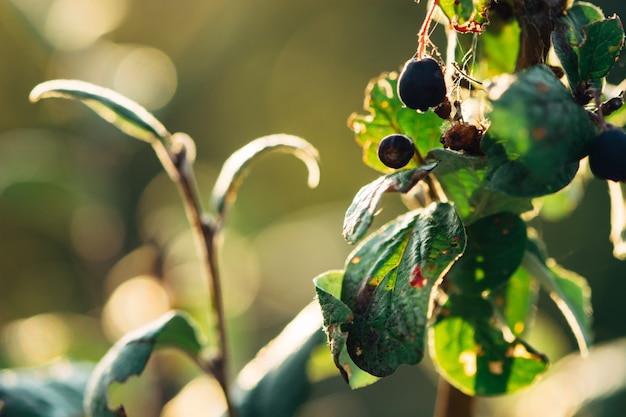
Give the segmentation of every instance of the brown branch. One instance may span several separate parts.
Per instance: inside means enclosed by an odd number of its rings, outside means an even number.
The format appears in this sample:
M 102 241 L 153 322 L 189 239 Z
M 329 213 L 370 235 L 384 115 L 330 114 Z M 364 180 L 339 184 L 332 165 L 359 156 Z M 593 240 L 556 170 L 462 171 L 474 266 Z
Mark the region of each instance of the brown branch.
M 551 34 L 554 29 L 556 23 L 556 19 L 563 14 L 566 7 L 567 0 L 514 0 L 513 7 L 513 12 L 519 24 L 521 32 L 520 37 L 520 48 L 516 65 L 516 71 L 520 71 L 534 65 L 545 62 L 551 45 Z
M 463 393 L 448 383 L 444 378 L 440 377 L 438 386 L 434 417 L 472 417 L 474 405 L 474 398 L 468 395 Z

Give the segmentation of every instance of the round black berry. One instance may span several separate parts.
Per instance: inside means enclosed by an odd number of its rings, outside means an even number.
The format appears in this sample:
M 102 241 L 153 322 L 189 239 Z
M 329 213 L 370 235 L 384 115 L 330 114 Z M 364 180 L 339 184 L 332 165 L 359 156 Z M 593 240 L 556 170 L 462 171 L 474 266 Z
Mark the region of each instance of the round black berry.
M 382 139 L 378 147 L 378 156 L 381 162 L 388 167 L 396 169 L 404 167 L 411 160 L 415 153 L 415 146 L 412 140 L 407 136 L 399 134 L 391 134 Z
M 425 58 L 420 60 L 413 58 L 406 62 L 398 79 L 397 90 L 399 96 L 404 105 L 409 108 L 422 111 L 426 111 L 429 107 L 434 107 L 443 102 L 446 96 L 446 87 L 442 70 L 438 63 L 433 58 Z
M 592 173 L 598 178 L 616 181 L 626 181 L 626 132 L 620 129 L 613 128 L 603 132 L 594 139 L 591 143 L 589 153 L 589 162 Z

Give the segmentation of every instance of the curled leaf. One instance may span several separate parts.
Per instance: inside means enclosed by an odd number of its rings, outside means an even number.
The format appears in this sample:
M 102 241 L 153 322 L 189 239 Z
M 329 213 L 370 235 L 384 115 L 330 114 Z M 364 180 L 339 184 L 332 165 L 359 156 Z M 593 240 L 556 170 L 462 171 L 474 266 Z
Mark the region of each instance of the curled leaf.
M 35 102 L 45 98 L 68 98 L 81 101 L 101 117 L 118 128 L 125 133 L 135 138 L 151 143 L 158 141 L 162 142 L 170 136 L 169 132 L 153 115 L 140 105 L 124 96 L 112 90 L 83 81 L 59 79 L 43 82 L 34 87 L 29 96 L 30 102 Z
M 381 177 L 367 185 L 363 186 L 355 196 L 345 215 L 343 227 L 343 236 L 351 244 L 355 243 L 365 234 L 371 223 L 375 214 L 383 194 L 390 191 L 394 191 L 402 193 L 406 193 L 422 179 L 426 177 L 437 165 L 437 161 L 418 168 L 403 170 Z
M 308 186 L 313 189 L 318 185 L 320 176 L 318 163 L 319 157 L 318 152 L 310 143 L 299 137 L 286 134 L 275 134 L 262 137 L 254 140 L 232 154 L 226 161 L 223 166 L 212 192 L 211 205 L 221 217 L 225 218 L 232 204 L 235 200 L 238 189 L 248 172 L 250 164 L 265 154 L 274 153 L 285 153 L 292 154 L 303 162 L 308 170 Z
M 164 347 L 174 347 L 189 355 L 192 359 L 197 359 L 202 347 L 197 337 L 195 329 L 187 316 L 179 312 L 170 312 L 157 320 L 127 334 L 114 345 L 101 360 L 96 367 L 90 379 L 85 392 L 85 413 L 91 417 L 118 417 L 126 415 L 123 406 L 113 411 L 109 408 L 107 391 L 110 385 L 114 382 L 124 383 L 129 377 L 142 373 L 155 348 Z

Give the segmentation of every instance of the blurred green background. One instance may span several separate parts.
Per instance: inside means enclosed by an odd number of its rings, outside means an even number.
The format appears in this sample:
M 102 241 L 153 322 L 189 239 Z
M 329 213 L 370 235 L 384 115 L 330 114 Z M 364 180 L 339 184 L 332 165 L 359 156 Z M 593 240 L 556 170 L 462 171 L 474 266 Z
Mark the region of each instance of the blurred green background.
M 183 131 L 195 138 L 198 150 L 197 172 L 202 194 L 208 196 L 223 161 L 234 151 L 256 137 L 281 132 L 302 136 L 319 149 L 323 179 L 318 189 L 307 190 L 305 169 L 296 159 L 279 157 L 261 161 L 244 183 L 228 223 L 223 258 L 235 366 L 237 370 L 315 296 L 311 279 L 323 271 L 340 268 L 351 249 L 340 236 L 343 214 L 357 189 L 378 175 L 360 163 L 360 151 L 345 123 L 349 113 L 362 110 L 365 87 L 369 79 L 384 71 L 396 70 L 413 53 L 425 6 L 410 1 L 332 0 L 314 2 L 278 0 L 251 2 L 235 0 L 0 0 L 0 362 L 4 367 L 37 365 L 62 357 L 96 361 L 119 336 L 175 306 L 202 313 L 204 304 L 198 267 L 177 193 L 163 173 L 149 145 L 126 137 L 78 103 L 55 100 L 31 105 L 27 95 L 35 84 L 52 78 L 77 78 L 112 88 L 148 107 L 171 131 Z M 589 279 L 593 292 L 596 341 L 607 342 L 626 336 L 626 264 L 611 257 L 608 196 L 605 183 L 593 179 L 581 207 L 561 222 L 534 220 L 553 258 Z M 353 393 L 338 377 L 316 384 L 312 401 L 302 409 L 300 416 L 376 416 L 380 415 L 419 416 L 432 414 L 436 381 L 428 365 L 402 368 L 395 376 Z M 154 416 L 166 402 L 166 416 L 197 414 L 211 415 L 206 400 L 213 384 L 207 379 L 194 379 L 173 402 L 169 400 L 196 375 L 188 362 L 165 357 L 151 375 L 173 374 L 172 382 L 141 381 L 153 387 L 136 406 L 142 416 Z M 544 296 L 535 336 L 537 347 L 557 358 L 576 348 L 556 310 Z M 626 371 L 613 362 L 608 368 L 622 380 L 620 393 L 587 408 L 579 415 L 608 416 L 626 406 Z M 599 2 L 607 14 L 626 16 L 626 3 L 607 0 Z M 379 223 L 404 210 L 395 197 L 388 197 Z M 620 62 L 608 80 L 617 83 L 626 77 L 626 62 Z M 496 402 L 484 404 L 484 415 L 503 415 Z

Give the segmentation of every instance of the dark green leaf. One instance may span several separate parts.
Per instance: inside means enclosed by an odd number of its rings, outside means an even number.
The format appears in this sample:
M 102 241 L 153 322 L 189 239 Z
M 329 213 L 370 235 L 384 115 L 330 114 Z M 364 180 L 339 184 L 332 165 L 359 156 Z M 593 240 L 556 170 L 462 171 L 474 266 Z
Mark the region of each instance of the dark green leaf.
M 541 284 L 561 311 L 568 323 L 576 339 L 581 354 L 586 355 L 592 340 L 592 334 L 591 321 L 592 317 L 591 296 L 591 290 L 586 280 L 582 277 L 557 265 L 552 259 L 545 259 L 539 255 L 537 250 L 528 250 L 524 258 L 523 263 L 525 267 Z
M 243 180 L 248 173 L 251 163 L 264 155 L 272 153 L 288 153 L 300 159 L 306 166 L 308 170 L 308 186 L 314 188 L 318 185 L 320 176 L 318 163 L 319 155 L 316 149 L 309 143 L 303 139 L 296 136 L 285 134 L 274 134 L 255 139 L 231 155 L 225 162 L 213 189 L 211 199 L 211 206 L 218 212 L 222 218 L 226 217 L 231 205 L 235 201 L 237 192 Z
M 496 213 L 506 211 L 517 214 L 533 209 L 529 198 L 513 197 L 497 191 L 486 189 L 487 157 L 468 156 L 454 151 L 438 148 L 430 151 L 426 157 L 427 161 L 437 161 L 438 165 L 433 172 L 443 189 L 448 199 L 454 203 L 456 211 L 467 225 L 481 218 Z
M 170 312 L 159 319 L 132 332 L 127 334 L 113 346 L 98 364 L 91 377 L 85 393 L 85 407 L 91 417 L 117 417 L 126 415 L 122 405 L 116 410 L 110 410 L 108 403 L 108 388 L 114 382 L 124 383 L 129 377 L 142 373 L 154 349 L 161 347 L 175 347 L 196 360 L 202 347 L 197 338 L 196 331 L 187 316 L 179 312 Z
M 383 194 L 390 191 L 406 193 L 422 179 L 426 177 L 438 164 L 435 162 L 418 168 L 402 170 L 379 178 L 371 183 L 363 186 L 355 196 L 345 215 L 343 229 L 343 237 L 351 244 L 356 243 L 364 235 L 371 224 L 375 215 Z
M 354 364 L 347 351 L 346 344 L 347 334 L 341 330 L 341 324 L 352 322 L 353 318 L 353 314 L 349 307 L 341 301 L 341 289 L 344 275 L 344 271 L 330 271 L 317 277 L 314 281 L 318 298 L 324 319 L 324 325 L 333 358 L 336 365 L 344 379 L 353 389 L 363 387 L 372 384 L 378 380 L 379 378 L 367 373 Z
M 580 53 L 579 48 L 584 38 L 583 28 L 587 25 L 591 23 L 603 20 L 604 16 L 601 9 L 591 3 L 581 2 L 576 2 L 572 7 L 567 10 L 567 13 L 558 18 L 554 31 L 552 33 L 552 42 L 556 53 L 568 77 L 569 83 L 572 88 L 576 87 L 581 81 L 579 70 L 579 59 Z
M 453 28 L 458 31 L 463 33 L 470 32 L 483 32 L 485 23 L 488 23 L 487 13 L 490 4 L 490 0 L 439 0 L 439 6 L 450 22 Z
M 256 358 L 246 365 L 237 378 L 237 386 L 240 391 L 237 403 L 237 416 L 242 417 L 293 417 L 297 410 L 306 400 L 312 387 L 307 374 L 307 364 L 314 350 L 325 343 L 326 339 L 321 329 L 322 321 L 318 306 L 314 303 L 309 303 L 283 330 L 276 338 L 260 351 Z
M 555 192 L 567 185 L 573 178 L 578 168 L 578 160 L 586 155 L 588 145 L 595 135 L 595 129 L 583 108 L 574 102 L 569 92 L 548 67 L 540 64 L 517 74 L 499 77 L 489 89 L 489 97 L 492 102 L 491 125 L 480 146 L 489 158 L 489 188 L 515 196 L 534 197 Z
M 434 364 L 441 374 L 454 386 L 469 395 L 488 395 L 509 394 L 531 385 L 537 378 L 547 370 L 548 365 L 547 358 L 533 349 L 520 339 L 514 338 L 508 340 L 501 329 L 494 324 L 492 306 L 488 301 L 480 297 L 467 296 L 452 294 L 446 303 L 440 309 L 437 315 L 436 323 L 429 329 L 430 351 Z
M 440 277 L 463 251 L 465 244 L 465 234 L 463 226 L 452 206 L 446 203 L 434 203 L 426 208 L 408 212 L 385 225 L 362 242 L 348 258 L 340 299 L 353 311 L 353 321 L 341 325 L 341 332 L 347 332 L 347 350 L 354 363 L 362 369 L 375 376 L 386 376 L 395 371 L 400 364 L 416 364 L 423 358 L 424 340 L 428 318 L 431 289 Z
M 464 254 L 452 267 L 445 277 L 465 294 L 477 295 L 506 283 L 518 267 L 526 249 L 526 224 L 519 216 L 505 212 L 483 218 L 469 225 L 466 230 L 467 236 L 467 244 Z
M 618 57 L 623 45 L 624 39 L 624 31 L 621 21 L 617 15 L 615 15 L 607 19 L 589 24 L 583 27 L 585 36 L 579 50 L 579 72 L 582 80 L 595 80 L 605 77 L 613 67 Z
M 132 137 L 152 143 L 156 141 L 162 142 L 171 136 L 163 125 L 150 113 L 140 105 L 112 90 L 78 80 L 52 80 L 37 85 L 31 92 L 29 97 L 32 102 L 36 102 L 43 98 L 58 97 L 75 99 L 82 102 L 104 119 Z
M 424 153 L 433 148 L 439 146 L 439 140 L 441 133 L 441 127 L 444 121 L 431 111 L 420 113 L 403 106 L 397 94 L 397 86 L 398 72 L 385 73 L 378 77 L 371 80 L 366 89 L 366 96 L 364 109 L 370 113 L 366 115 L 354 113 L 349 117 L 348 125 L 355 134 L 355 139 L 363 149 L 363 160 L 365 164 L 383 173 L 390 173 L 395 171 L 380 162 L 377 152 L 378 145 L 383 138 L 394 133 L 405 134 L 414 140 L 418 152 Z M 416 163 L 412 160 L 405 168 L 416 168 Z
M 0 372 L 0 415 L 8 417 L 83 417 L 83 400 L 85 386 L 93 369 L 93 365 L 86 363 L 57 363 L 43 367 L 26 369 L 8 369 Z

